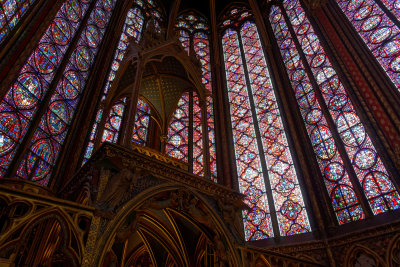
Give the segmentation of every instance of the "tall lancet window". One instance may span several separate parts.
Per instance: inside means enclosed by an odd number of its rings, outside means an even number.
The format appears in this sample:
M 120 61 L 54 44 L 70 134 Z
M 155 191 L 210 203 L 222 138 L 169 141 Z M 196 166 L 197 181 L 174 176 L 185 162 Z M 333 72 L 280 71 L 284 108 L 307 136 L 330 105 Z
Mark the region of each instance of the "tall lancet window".
M 214 113 L 212 92 L 213 94 L 211 75 L 209 29 L 206 20 L 200 16 L 192 12 L 181 14 L 177 19 L 176 28 L 179 32 L 179 38 L 185 50 L 189 53 L 192 50 L 200 61 L 202 70 L 202 81 L 206 89 L 211 96 L 208 96 L 206 100 L 207 118 L 207 134 L 208 138 L 209 158 L 210 159 L 209 164 L 211 177 L 215 182 L 217 178 L 216 149 L 215 140 L 215 136 Z M 195 162 L 195 166 L 199 166 L 203 164 L 203 149 L 201 131 L 201 125 L 199 121 L 199 126 L 195 129 L 194 136 L 195 149 L 197 156 L 194 157 Z M 201 112 L 200 108 L 199 110 L 194 112 Z M 200 113 L 196 117 L 200 118 Z
M 186 162 L 188 162 L 189 131 L 189 111 L 190 107 L 189 100 L 190 97 L 188 91 L 182 95 L 177 104 L 177 107 L 173 114 L 168 130 L 168 137 L 165 150 L 166 154 L 170 156 Z
M 0 172 L 1 176 L 18 177 L 47 185 L 51 174 L 73 119 L 74 115 L 93 65 L 99 47 L 104 35 L 116 1 L 112 0 L 104 1 L 67 1 L 63 3 L 28 59 L 23 65 L 15 81 L 6 92 L 4 97 L 1 101 L 0 124 Z M 20 148 L 21 143 L 26 145 Z M 87 16 L 87 20 L 82 19 Z M 80 35 L 75 34 L 80 31 Z M 72 53 L 67 53 L 68 49 Z
M 285 65 L 312 144 L 329 194 L 332 200 L 332 204 L 340 224 L 364 218 L 366 212 L 362 207 L 361 202 L 365 197 L 368 202 L 364 207 L 371 210 L 374 215 L 399 208 L 399 196 L 391 181 L 390 176 L 373 144 L 369 135 L 357 114 L 341 80 L 330 61 L 302 7 L 298 1 L 284 0 L 283 4 L 284 10 L 276 6 L 271 7 L 269 18 Z M 339 136 L 338 140 L 333 136 Z
M 132 142 L 145 146 L 147 142 L 148 136 L 149 125 L 151 116 L 151 110 L 149 105 L 143 99 L 139 98 L 137 105 L 137 109 L 136 113 L 135 122 L 132 139 Z
M 172 116 L 168 129 L 167 140 L 165 148 L 165 153 L 170 156 L 188 163 L 194 174 L 201 176 L 204 176 L 203 153 L 202 122 L 201 109 L 198 96 L 195 92 L 185 92 L 179 100 L 177 104 L 177 107 Z
M 123 61 L 130 41 L 139 42 L 144 26 L 150 18 L 154 18 L 159 29 L 159 24 L 161 21 L 161 14 L 159 9 L 153 1 L 149 1 L 135 0 L 132 8 L 128 11 L 118 45 L 115 52 L 113 61 L 110 68 L 107 80 L 104 87 L 99 105 L 90 135 L 89 134 L 87 145 L 83 157 L 83 163 L 85 163 L 92 155 L 96 139 L 99 138 L 98 129 L 102 118 L 105 100 L 109 94 L 109 91 L 119 69 L 120 65 Z M 106 139 L 102 138 L 101 142 L 106 141 L 115 143 L 118 139 Z M 118 128 L 113 130 L 118 137 L 121 126 L 120 124 Z M 102 134 L 102 136 L 108 133 L 106 128 Z M 121 111 L 123 113 L 125 108 L 125 104 Z M 110 110 L 109 117 L 111 116 L 112 110 Z
M 396 89 L 400 91 L 400 2 L 392 0 L 335 0 L 343 12 L 347 17 L 364 42 L 395 85 Z
M 237 174 L 239 179 L 239 189 L 246 197 L 246 203 L 253 209 L 249 212 L 244 211 L 245 235 L 247 240 L 257 240 L 275 236 L 288 236 L 296 234 L 310 232 L 311 230 L 297 175 L 278 104 L 259 36 L 255 23 L 250 20 L 251 15 L 247 12 L 240 13 L 237 9 L 232 9 L 230 21 L 225 21 L 224 26 L 228 28 L 223 33 L 222 41 L 225 64 L 226 77 L 232 125 Z M 240 26 L 233 29 L 233 23 L 238 21 Z M 277 233 L 274 229 L 279 229 Z
M 37 0 L 17 0 L 19 1 L 11 0 L 6 1 L 2 1 L 0 8 L 0 44 L 6 39 L 9 34 L 15 27 L 21 19 L 28 11 L 34 4 Z M 60 29 L 60 33 L 62 34 L 62 29 Z
M 103 142 L 106 141 L 110 142 L 115 143 L 118 141 L 119 133 L 123 117 L 125 107 L 126 103 L 126 97 L 123 98 L 115 102 L 110 111 L 105 123 L 104 129 L 101 141 Z

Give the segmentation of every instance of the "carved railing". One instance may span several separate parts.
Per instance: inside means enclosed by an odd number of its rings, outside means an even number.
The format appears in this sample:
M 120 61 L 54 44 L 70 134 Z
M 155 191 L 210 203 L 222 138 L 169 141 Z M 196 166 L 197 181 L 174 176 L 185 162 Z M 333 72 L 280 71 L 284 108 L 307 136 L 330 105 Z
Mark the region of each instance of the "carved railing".
M 142 146 L 131 142 L 131 149 L 136 152 L 143 154 L 151 158 L 153 158 L 157 160 L 171 165 L 172 166 L 177 167 L 186 171 L 188 170 L 188 164 L 184 162 L 169 156 L 158 151 L 157 150 Z
M 234 190 L 228 188 L 215 183 L 212 181 L 203 177 L 197 176 L 184 170 L 182 163 L 162 154 L 158 154 L 151 150 L 138 148 L 130 149 L 116 144 L 104 143 L 102 146 L 82 168 L 78 172 L 58 193 L 63 197 L 72 200 L 76 200 L 78 195 L 82 194 L 82 190 L 86 189 L 88 184 L 93 187 L 98 187 L 100 172 L 101 169 L 112 169 L 117 172 L 123 169 L 139 169 L 152 175 L 180 185 L 186 186 L 190 188 L 210 196 L 222 196 L 227 200 L 232 202 L 242 201 L 243 195 Z

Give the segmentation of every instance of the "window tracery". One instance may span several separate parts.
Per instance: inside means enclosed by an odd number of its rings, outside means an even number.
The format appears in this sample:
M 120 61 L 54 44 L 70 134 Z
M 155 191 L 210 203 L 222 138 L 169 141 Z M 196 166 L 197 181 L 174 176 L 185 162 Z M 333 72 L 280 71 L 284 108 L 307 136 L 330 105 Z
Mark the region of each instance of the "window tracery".
M 208 30 L 209 30 L 207 21 L 203 17 L 192 12 L 188 12 L 178 16 L 176 23 L 176 29 L 179 30 L 179 38 L 185 50 L 190 54 L 192 50 L 200 61 L 202 72 L 202 81 L 207 91 L 211 94 L 213 93 L 211 78 L 210 51 Z M 212 96 L 208 96 L 206 100 L 207 130 L 209 158 L 210 162 L 209 163 L 211 177 L 216 183 L 217 177 L 216 152 L 215 137 L 215 132 L 213 100 Z M 201 134 L 201 125 L 199 124 L 195 129 L 194 133 L 196 148 L 194 152 L 196 154 L 194 157 L 194 165 L 199 170 L 204 168 L 204 154 L 201 150 L 203 149 Z M 196 116 L 200 119 L 200 113 Z M 194 112 L 201 112 L 200 109 Z M 202 173 L 203 171 L 195 173 Z
M 65 1 L 56 14 L 54 19 L 41 38 L 39 42 L 17 76 L 16 80 L 8 90 L 0 104 L 1 109 L 0 130 L 0 175 L 4 176 L 29 128 L 31 123 L 49 90 L 55 76 L 68 48 L 88 9 L 90 1 Z M 20 170 L 20 175 L 25 178 L 29 178 L 33 175 L 46 184 L 48 178 L 44 179 L 54 159 L 53 149 L 59 150 L 58 143 L 52 149 L 49 143 L 40 145 L 38 142 L 24 158 L 24 170 Z M 41 122 L 42 128 L 49 127 L 50 131 L 61 133 L 65 132 L 65 128 L 69 121 L 66 107 L 60 103 L 60 105 L 55 104 L 50 107 L 57 113 L 54 117 L 50 112 L 48 121 L 53 125 L 46 126 L 46 118 Z M 82 78 L 74 71 L 65 74 L 63 79 L 64 87 L 60 84 L 58 89 L 61 95 L 65 94 L 65 99 L 76 97 L 82 88 L 80 83 Z M 91 63 L 86 61 L 88 55 L 86 48 L 82 48 L 77 55 L 77 65 L 82 68 Z M 31 174 L 32 168 L 37 164 L 42 165 L 34 167 L 37 175 Z M 100 22 L 107 23 L 106 16 Z M 36 137 L 40 139 L 39 132 Z M 41 162 L 35 164 L 37 159 Z
M 189 120 L 189 112 L 190 108 L 189 103 L 189 92 L 185 92 L 179 100 L 177 104 L 177 108 L 172 115 L 172 118 L 168 130 L 167 140 L 165 148 L 165 153 L 170 156 L 188 163 L 189 155 Z
M 360 204 L 360 197 L 354 188 L 359 185 L 365 196 L 374 215 L 399 208 L 399 196 L 384 165 L 356 111 L 339 77 L 329 59 L 303 9 L 298 1 L 284 0 L 283 5 L 285 12 L 276 6 L 272 7 L 269 17 L 277 42 L 293 88 L 315 152 L 335 211 L 340 224 L 364 218 L 365 214 Z M 349 160 L 352 169 L 346 169 L 344 161 Z M 339 140 L 334 137 L 333 131 L 338 132 Z M 338 145 L 344 148 L 343 153 L 338 149 Z M 333 120 L 331 124 L 327 123 L 327 118 Z M 355 176 L 351 183 L 350 176 Z M 288 20 L 291 24 L 286 24 Z
M 125 56 L 130 40 L 134 40 L 135 42 L 139 42 L 146 23 L 153 17 L 156 24 L 156 29 L 161 29 L 160 26 L 162 19 L 161 13 L 154 1 L 149 0 L 145 1 L 139 0 L 135 0 L 132 8 L 128 11 L 127 15 L 118 46 L 114 55 L 114 59 L 108 74 L 108 79 L 105 84 L 100 102 L 100 106 L 97 112 L 95 120 L 92 126 L 92 131 L 89 138 L 83 158 L 82 165 L 89 159 L 93 152 L 95 141 L 99 133 L 97 133 L 101 120 L 103 112 L 103 103 L 107 97 L 110 88 L 116 76 L 116 74 Z M 138 123 L 136 120 L 134 124 Z M 114 142 L 109 140 L 105 141 Z M 140 110 L 136 111 L 140 113 Z
M 399 26 L 400 18 L 400 6 L 398 1 L 381 0 L 336 0 L 337 4 L 353 26 L 363 41 L 377 60 L 398 90 L 400 91 L 400 30 Z M 396 22 L 389 16 L 390 12 L 396 17 Z
M 18 177 L 31 180 L 46 185 L 50 178 L 52 168 L 55 164 L 73 118 L 92 66 L 100 44 L 104 34 L 116 0 L 105 0 L 96 2 L 95 8 L 91 12 L 89 19 L 68 61 L 67 67 L 63 70 L 63 77 L 59 82 L 55 90 L 51 96 L 49 105 L 41 119 L 28 148 L 16 173 Z M 66 40 L 58 39 L 60 43 L 65 44 Z
M 255 24 L 249 20 L 250 14 L 233 9 L 228 22 L 222 24 L 227 28 L 222 38 L 225 63 L 225 68 L 236 159 L 236 166 L 239 179 L 239 190 L 246 195 L 246 202 L 252 208 L 252 212 L 244 212 L 246 240 L 264 239 L 276 235 L 287 236 L 311 231 L 297 176 L 278 105 L 257 29 Z M 279 233 L 274 233 L 273 228 L 275 220 L 279 228 Z M 234 30 L 234 25 L 240 25 L 238 31 Z
M 151 110 L 149 106 L 143 99 L 139 98 L 137 105 L 137 109 L 136 113 L 135 122 L 133 133 L 132 141 L 138 144 L 145 146 L 147 142 L 149 126 L 150 119 L 151 114 Z

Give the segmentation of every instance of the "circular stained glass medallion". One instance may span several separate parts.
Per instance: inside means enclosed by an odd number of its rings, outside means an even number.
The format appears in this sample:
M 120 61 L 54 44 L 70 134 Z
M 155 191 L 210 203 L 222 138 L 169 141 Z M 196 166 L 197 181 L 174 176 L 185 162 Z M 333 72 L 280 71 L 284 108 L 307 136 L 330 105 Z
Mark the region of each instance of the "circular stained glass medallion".
M 321 84 L 326 81 L 333 77 L 336 73 L 333 68 L 329 67 L 325 67 L 320 71 L 318 73 L 316 78 L 317 78 L 318 85 L 319 84 Z M 339 81 L 338 82 L 339 84 Z
M 86 33 L 85 33 L 87 41 L 89 46 L 93 48 L 97 47 L 100 41 L 100 36 L 99 32 L 95 26 L 93 25 L 88 25 L 86 29 Z
M 52 32 L 52 36 L 55 42 L 60 45 L 67 45 L 70 40 L 70 29 L 68 23 L 64 19 L 60 18 L 55 18 L 51 26 Z
M 367 196 L 367 198 L 370 198 L 375 197 L 388 192 L 395 191 L 394 187 L 390 181 L 388 176 L 381 172 L 378 172 L 374 171 L 376 172 L 371 172 L 364 178 L 363 187 L 364 185 L 364 190 Z
M 289 15 L 292 25 L 296 26 L 301 24 L 305 19 L 305 14 L 300 7 L 296 7 L 295 9 L 289 12 Z
M 342 140 L 347 146 L 356 147 L 361 145 L 364 141 L 366 134 L 364 128 L 361 123 L 358 117 L 352 112 L 346 112 L 337 117 L 337 124 L 338 130 Z
M 40 139 L 33 144 L 31 148 L 32 153 L 28 153 L 28 159 L 26 162 L 27 168 L 28 170 L 32 170 L 36 164 L 38 164 L 37 165 L 33 180 L 36 180 L 44 178 L 50 171 L 50 165 L 46 163 L 52 163 L 53 157 L 52 147 L 49 141 L 45 139 Z M 36 163 L 36 161 L 39 161 L 39 164 Z M 45 162 L 42 161 L 44 160 Z
M 305 76 L 306 75 L 304 70 L 302 69 L 298 69 L 296 70 L 292 73 L 291 78 L 294 81 L 301 81 Z
M 375 29 L 380 23 L 382 19 L 381 16 L 377 15 L 370 17 L 364 21 L 361 27 L 363 31 L 369 31 Z
M 281 207 L 280 210 L 283 216 L 284 215 L 287 219 L 291 220 L 295 220 L 299 214 L 301 212 L 302 208 L 299 204 L 291 200 L 286 200 Z
M 320 109 L 313 109 L 307 113 L 306 118 L 306 122 L 309 124 L 314 124 L 320 121 L 322 117 L 322 113 Z
M 336 151 L 335 143 L 330 131 L 329 130 L 326 126 L 317 126 L 312 132 L 311 137 L 312 143 L 314 147 L 315 152 L 319 158 L 326 160 L 331 158 L 335 155 Z
M 298 98 L 298 102 L 301 108 L 306 109 L 307 109 L 313 106 L 315 102 L 316 98 L 314 91 L 309 91 L 309 92 L 304 94 L 300 97 Z M 298 95 L 296 91 L 296 96 Z
M 271 14 L 270 19 L 271 17 L 271 22 L 274 23 L 276 23 L 281 19 L 282 15 L 281 13 L 278 13 L 274 15 Z
M 15 84 L 13 90 L 13 99 L 16 106 L 21 109 L 29 109 L 33 108 L 41 97 L 42 93 L 40 81 L 38 77 L 32 74 L 28 73 L 23 73 L 25 74 L 20 75 L 17 82 Z
M 103 1 L 103 5 L 105 9 L 105 10 L 110 11 L 111 11 L 112 7 L 112 1 L 110 0 L 103 0 L 102 3 Z
M 325 94 L 334 94 L 337 90 L 339 88 L 340 82 L 337 76 L 338 75 L 333 75 L 335 76 L 328 78 L 330 79 L 326 81 L 321 84 L 320 87 L 321 91 Z
M 376 162 L 377 158 L 377 156 L 375 152 L 371 149 L 362 149 L 355 154 L 353 159 L 354 165 L 360 169 L 368 169 L 374 166 Z
M 13 114 L 14 113 L 2 112 L 4 113 L 0 113 L 0 155 L 3 155 L 9 152 L 14 148 L 16 144 L 15 140 L 19 140 L 21 133 L 21 126 L 17 115 Z
M 81 20 L 81 13 L 82 11 L 78 0 L 69 0 L 71 1 L 66 1 L 64 5 L 65 5 L 65 10 L 67 14 L 69 20 L 73 21 L 74 22 L 79 22 L 80 18 Z
M 350 11 L 354 11 L 358 9 L 364 2 L 364 0 L 351 0 L 348 4 L 347 6 L 347 10 Z
M 356 195 L 352 188 L 348 186 L 344 185 L 339 185 L 332 191 L 331 196 L 334 208 L 336 210 L 358 203 L 358 200 Z
M 312 55 L 319 51 L 320 45 L 318 38 L 314 33 L 310 33 L 308 34 L 302 38 L 301 43 L 301 45 L 305 54 L 310 55 Z
M 304 23 L 298 27 L 297 32 L 297 34 L 301 35 L 306 33 L 310 27 L 309 23 L 306 22 Z
M 81 89 L 80 85 L 80 81 L 78 75 L 75 71 L 68 71 L 64 76 L 62 82 L 62 90 L 63 94 L 66 98 L 71 100 L 76 98 L 79 93 Z
M 358 10 L 354 15 L 354 19 L 357 20 L 362 20 L 368 17 L 371 12 L 372 12 L 373 8 L 372 6 L 364 6 Z
M 334 110 L 339 110 L 345 106 L 347 104 L 348 100 L 347 96 L 343 94 L 336 94 L 338 95 L 334 95 L 330 100 L 328 105 L 329 109 Z
M 391 28 L 387 27 L 383 27 L 376 30 L 371 34 L 369 38 L 370 40 L 373 44 L 377 44 L 383 42 L 387 39 L 388 39 L 392 32 Z
M 278 40 L 282 40 L 283 39 L 287 36 L 288 32 L 287 26 L 284 23 L 280 22 L 274 27 L 276 27 L 275 34 L 275 35 Z
M 86 47 L 82 46 L 81 46 L 76 49 L 75 56 L 76 64 L 79 70 L 84 71 L 88 71 L 88 70 L 90 66 L 90 53 Z
M 49 129 L 52 134 L 59 134 L 63 132 L 66 128 L 66 123 L 68 120 L 68 109 L 64 101 L 56 101 L 52 103 L 51 102 L 50 109 L 47 113 L 47 121 L 48 127 Z
M 36 66 L 39 72 L 44 74 L 48 74 L 52 72 L 54 72 L 53 71 L 57 65 L 57 54 L 56 50 L 52 45 L 44 43 L 41 43 L 36 49 L 34 53 L 35 63 Z
M 320 53 L 315 56 L 314 57 L 311 62 L 311 67 L 316 68 L 320 67 L 325 61 L 326 57 L 324 54 Z
M 384 45 L 381 49 L 380 53 L 382 57 L 390 57 L 394 55 L 399 53 L 400 49 L 400 42 L 399 40 L 396 40 L 389 42 Z
M 100 28 L 104 28 L 106 23 L 106 16 L 103 10 L 99 8 L 96 8 L 95 13 L 95 19 L 96 25 Z
M 325 178 L 333 182 L 336 182 L 342 179 L 344 175 L 345 171 L 343 165 L 337 162 L 334 162 L 327 165 L 324 170 Z
M 400 56 L 397 56 L 396 58 L 391 61 L 390 66 L 391 69 L 396 72 L 400 72 Z

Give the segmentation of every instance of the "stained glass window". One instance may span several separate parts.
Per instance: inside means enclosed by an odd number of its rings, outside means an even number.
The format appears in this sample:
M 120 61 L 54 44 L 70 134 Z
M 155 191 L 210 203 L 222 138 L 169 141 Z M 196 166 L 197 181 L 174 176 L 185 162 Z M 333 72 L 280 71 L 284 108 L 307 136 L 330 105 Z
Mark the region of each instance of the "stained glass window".
M 285 65 L 302 115 L 316 155 L 319 166 L 323 175 L 325 184 L 332 201 L 334 209 L 340 224 L 364 218 L 364 214 L 359 200 L 350 181 L 347 170 L 344 167 L 344 163 L 337 149 L 337 146 L 322 110 L 318 102 L 310 80 L 300 59 L 300 57 L 293 40 L 289 34 L 289 30 L 280 9 L 274 6 L 271 11 L 270 15 L 270 19 L 283 59 Z
M 5 40 L 9 33 L 13 30 L 20 20 L 34 3 L 37 0 L 6 0 L 1 2 L 0 9 L 0 44 Z
M 385 71 L 398 90 L 400 90 L 400 30 L 398 23 L 394 23 L 388 15 L 389 11 L 394 14 L 398 21 L 400 20 L 400 8 L 399 1 L 379 0 L 336 0 L 336 1 L 343 12 L 347 17 L 379 63 Z
M 122 98 L 122 99 L 115 102 L 110 111 L 105 123 L 103 134 L 101 141 L 102 142 L 108 141 L 109 142 L 115 143 L 118 141 L 118 137 L 121 125 L 125 107 L 126 103 L 126 98 Z
M 189 55 L 190 52 L 190 48 L 192 48 L 201 64 L 202 74 L 202 81 L 207 91 L 212 94 L 211 72 L 209 44 L 208 32 L 208 28 L 206 20 L 200 16 L 191 12 L 180 15 L 177 19 L 176 26 L 179 31 L 179 38 L 183 46 Z M 209 154 L 209 164 L 211 177 L 216 183 L 217 179 L 216 153 L 215 138 L 214 112 L 213 105 L 213 99 L 210 95 L 206 100 L 207 118 L 207 127 Z M 200 162 L 195 160 L 201 157 L 194 156 L 194 166 L 198 166 L 199 170 L 200 170 Z M 198 149 L 200 148 L 200 140 L 202 143 L 202 139 L 198 139 L 194 142 L 199 144 Z M 195 130 L 193 134 L 198 134 L 201 132 Z M 203 167 L 201 167 L 201 174 L 203 171 Z M 195 153 L 200 150 L 195 150 L 194 153 Z M 200 110 L 199 110 L 199 117 L 201 112 Z M 203 154 L 201 159 L 203 160 Z M 200 172 L 196 173 L 200 175 Z
M 246 240 L 253 240 L 264 239 L 276 235 L 287 236 L 311 231 L 306 210 L 285 132 L 272 83 L 256 26 L 253 22 L 247 21 L 241 26 L 239 33 L 228 27 L 222 39 L 229 101 L 236 159 L 236 166 L 239 179 L 239 190 L 246 195 L 246 202 L 252 208 L 252 212 L 244 212 L 245 230 Z M 273 221 L 271 216 L 276 216 L 279 229 L 279 233 L 274 233 L 272 225 Z M 247 11 L 245 15 L 237 13 L 233 13 L 242 20 L 251 16 Z M 270 214 L 269 203 L 273 202 L 276 215 Z M 264 181 L 269 181 L 270 194 L 267 192 L 267 188 Z M 262 169 L 265 161 L 266 170 Z M 270 195 L 272 200 L 268 201 Z M 241 46 L 244 54 L 241 53 Z
M 135 117 L 135 121 L 133 133 L 132 141 L 138 144 L 145 146 L 147 141 L 150 118 L 151 112 L 149 105 L 142 99 L 140 97 L 139 100 L 137 104 L 137 109 Z
M 188 33 L 184 30 L 180 30 L 179 33 L 179 39 L 183 47 L 188 54 L 189 54 L 190 46 L 190 38 Z
M 1 110 L 0 115 L 0 176 L 4 176 L 5 172 L 10 164 L 35 115 L 45 96 L 64 56 L 86 12 L 91 1 L 65 1 L 56 14 L 54 19 L 45 32 L 31 55 L 21 69 L 13 85 L 8 90 L 4 98 L 0 103 Z M 75 89 L 65 94 L 76 94 L 77 90 L 81 90 L 79 82 L 81 78 L 79 74 L 71 72 L 69 78 L 64 78 L 67 88 L 70 83 L 70 88 L 79 87 Z M 46 147 L 48 144 L 33 149 L 44 158 L 48 157 L 44 162 L 52 163 L 54 158 Z M 59 130 L 64 131 L 64 123 L 60 119 Z M 62 108 L 62 106 L 53 105 L 52 109 Z M 82 48 L 82 52 L 87 51 Z M 67 81 L 71 78 L 71 82 Z M 48 156 L 44 155 L 48 152 Z M 84 59 L 78 56 L 79 59 Z
M 168 130 L 168 137 L 165 148 L 165 153 L 170 156 L 186 162 L 188 162 L 189 130 L 189 93 L 187 92 L 182 95 L 179 101 L 176 109 L 173 114 Z
M 55 163 L 73 118 L 92 66 L 100 44 L 104 34 L 116 0 L 104 0 L 102 1 L 97 1 L 95 7 L 92 11 L 88 21 L 72 53 L 62 78 L 59 82 L 54 93 L 52 95 L 48 106 L 40 121 L 39 125 L 34 134 L 28 149 L 23 158 L 17 171 L 17 176 L 22 178 L 31 180 L 46 185 L 49 181 L 51 170 Z
M 201 113 L 201 109 L 198 96 L 194 93 L 193 104 L 193 173 L 197 175 L 202 176 L 204 175 L 203 146 L 203 136 L 202 125 L 203 125 Z
M 98 136 L 98 128 L 103 112 L 103 107 L 104 101 L 107 97 L 109 91 L 119 69 L 120 65 L 123 60 L 130 41 L 139 42 L 145 24 L 150 18 L 154 18 L 156 24 L 156 28 L 160 28 L 160 24 L 162 20 L 161 12 L 154 2 L 149 0 L 147 1 L 135 0 L 132 8 L 128 12 L 123 29 L 118 46 L 114 55 L 114 59 L 110 68 L 107 81 L 105 85 L 96 116 L 84 155 L 82 164 L 84 164 L 90 157 L 92 155 L 96 137 Z
M 116 74 L 125 55 L 129 42 L 129 38 L 133 38 L 133 40 L 138 41 L 140 40 L 140 36 L 143 28 L 144 18 L 141 11 L 138 7 L 134 7 L 128 11 L 128 12 L 118 46 L 114 55 L 114 59 L 112 63 L 104 89 L 102 94 L 101 101 L 105 100 L 108 94 L 108 92 L 115 78 Z M 96 115 L 89 138 L 88 144 L 85 151 L 84 155 L 83 164 L 91 157 L 93 150 L 96 136 L 97 136 L 98 127 L 101 121 L 102 116 L 103 112 L 103 107 L 100 107 Z
M 296 37 L 292 37 L 281 10 L 277 7 L 272 7 L 270 19 L 276 38 L 294 90 L 323 174 L 326 179 L 325 182 L 340 224 L 364 218 L 364 213 L 359 204 L 359 200 L 354 191 L 354 186 L 349 179 L 349 175 L 356 175 L 354 180 L 358 180 L 374 214 L 385 212 L 399 207 L 399 196 L 389 177 L 388 173 L 369 136 L 360 120 L 346 91 L 340 79 L 329 60 L 303 9 L 298 1 L 284 0 L 283 3 L 292 28 L 297 33 Z M 346 169 L 337 147 L 337 142 L 341 142 L 353 168 L 350 172 Z M 325 121 L 328 116 L 332 119 L 336 128 L 331 130 Z M 321 109 L 318 97 L 319 93 L 328 110 Z M 341 140 L 335 140 L 331 131 L 337 131 Z M 302 52 L 307 61 L 302 62 L 298 49 Z M 305 66 L 309 67 L 310 73 L 306 72 Z M 295 46 L 297 40 L 299 47 Z

